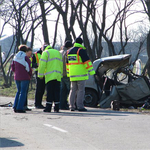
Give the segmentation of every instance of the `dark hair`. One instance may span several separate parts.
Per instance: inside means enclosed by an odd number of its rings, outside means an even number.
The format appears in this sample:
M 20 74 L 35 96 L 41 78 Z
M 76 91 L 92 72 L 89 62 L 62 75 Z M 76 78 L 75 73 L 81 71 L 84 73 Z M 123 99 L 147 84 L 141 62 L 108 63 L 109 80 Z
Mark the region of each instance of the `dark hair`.
M 82 38 L 78 37 L 79 38 L 76 38 L 75 42 L 80 44 L 84 43 L 83 42 Z
M 32 51 L 32 50 L 29 46 L 26 51 L 27 52 Z
M 73 46 L 72 42 L 68 40 L 65 42 L 65 43 L 64 47 L 69 48 Z
M 44 43 L 42 47 L 41 48 L 41 49 L 43 52 L 48 45 L 47 43 Z
M 27 46 L 22 44 L 22 46 L 21 44 L 18 48 L 20 52 L 21 51 L 26 52 L 28 48 Z

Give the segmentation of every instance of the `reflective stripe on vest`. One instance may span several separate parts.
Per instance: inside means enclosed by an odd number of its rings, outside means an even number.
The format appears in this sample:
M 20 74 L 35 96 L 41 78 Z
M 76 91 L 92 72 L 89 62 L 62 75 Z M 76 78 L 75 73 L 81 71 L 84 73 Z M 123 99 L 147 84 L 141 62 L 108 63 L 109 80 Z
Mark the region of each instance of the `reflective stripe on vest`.
M 87 72 L 90 72 L 94 71 L 96 70 L 92 69 Z
M 49 58 L 47 61 L 43 59 L 39 59 L 46 62 L 47 62 L 55 60 L 58 60 L 62 62 L 62 60 L 58 58 L 54 58 L 50 59 L 50 55 L 48 51 L 45 52 L 48 54 L 48 58 Z
M 78 62 L 76 63 L 67 63 L 67 65 L 72 65 L 85 64 L 82 62 L 80 62 L 79 55 L 79 51 L 83 48 L 79 48 L 77 52 L 77 58 Z M 68 57 L 69 50 L 67 51 L 67 55 Z
M 46 62 L 48 61 L 44 59 L 40 59 L 40 61 L 42 61 Z
M 69 76 L 72 77 L 84 77 L 89 75 L 87 74 L 83 75 L 79 75 Z
M 58 60 L 62 62 L 62 60 L 58 58 L 51 58 L 53 59 L 48 59 L 48 61 Z
M 50 104 L 51 106 L 52 102 L 46 102 L 46 104 Z
M 87 65 L 86 69 L 88 69 L 92 67 L 92 65 L 89 65 L 89 62 L 92 62 L 89 60 L 83 63 Z
M 39 63 L 39 59 L 36 51 L 35 55 L 37 63 Z
M 50 72 L 46 72 L 45 74 L 37 73 L 40 75 L 46 75 L 50 74 L 54 72 L 62 74 L 60 73 L 62 72 L 55 70 L 54 70 Z

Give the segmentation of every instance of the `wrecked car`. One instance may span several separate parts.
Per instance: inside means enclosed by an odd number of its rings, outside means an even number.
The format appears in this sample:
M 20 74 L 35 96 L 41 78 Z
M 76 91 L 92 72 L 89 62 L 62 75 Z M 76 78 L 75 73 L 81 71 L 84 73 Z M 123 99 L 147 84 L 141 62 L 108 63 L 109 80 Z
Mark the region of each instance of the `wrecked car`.
M 93 76 L 89 76 L 89 80 L 86 81 L 85 92 L 85 96 L 84 105 L 90 107 L 94 107 L 98 105 L 99 104 L 101 108 L 110 108 L 111 102 L 115 100 L 121 101 L 120 102 L 122 106 L 133 106 L 138 107 L 136 106 L 141 106 L 144 104 L 146 97 L 147 99 L 150 95 L 150 85 L 149 81 L 146 77 L 137 75 L 136 75 L 129 69 L 131 56 L 130 54 L 125 54 L 121 55 L 117 55 L 98 59 L 93 62 L 93 67 L 95 70 L 96 74 Z

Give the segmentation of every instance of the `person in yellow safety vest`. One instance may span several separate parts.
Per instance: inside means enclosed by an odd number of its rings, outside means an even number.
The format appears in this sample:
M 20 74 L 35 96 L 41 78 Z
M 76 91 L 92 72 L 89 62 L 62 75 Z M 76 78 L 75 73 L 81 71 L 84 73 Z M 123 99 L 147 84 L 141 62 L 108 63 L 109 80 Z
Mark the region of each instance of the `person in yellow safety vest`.
M 47 46 L 47 44 L 44 44 L 40 49 L 39 51 L 35 52 L 32 58 L 33 59 L 32 62 L 32 68 L 35 68 L 36 81 L 36 85 L 35 100 L 35 108 L 39 109 L 43 109 L 45 108 L 42 104 L 42 100 L 45 90 L 45 80 L 43 77 L 42 81 L 39 77 L 38 79 L 38 69 L 39 63 L 42 53 Z
M 89 58 L 86 52 L 86 48 L 82 45 L 83 41 L 80 37 L 75 40 L 75 42 L 74 47 L 69 50 L 68 49 L 67 56 L 66 64 L 67 72 L 67 76 L 70 77 L 71 85 L 71 89 L 69 95 L 69 99 L 70 103 L 71 111 L 74 111 L 75 109 L 75 101 L 77 106 L 78 111 L 86 111 L 88 110 L 84 107 L 84 103 L 85 85 L 85 81 L 89 79 L 88 74 L 93 75 L 95 74 L 95 70 L 93 68 L 92 63 Z
M 62 76 L 63 71 L 63 67 L 62 56 L 58 50 L 54 49 L 50 46 L 47 46 L 41 56 L 39 64 L 38 77 L 42 80 L 45 75 L 45 81 L 47 89 L 47 97 L 46 108 L 42 111 L 47 112 L 51 112 L 52 105 L 53 101 L 55 105 L 54 109 L 54 112 L 59 112 L 59 108 L 60 92 L 60 84 Z

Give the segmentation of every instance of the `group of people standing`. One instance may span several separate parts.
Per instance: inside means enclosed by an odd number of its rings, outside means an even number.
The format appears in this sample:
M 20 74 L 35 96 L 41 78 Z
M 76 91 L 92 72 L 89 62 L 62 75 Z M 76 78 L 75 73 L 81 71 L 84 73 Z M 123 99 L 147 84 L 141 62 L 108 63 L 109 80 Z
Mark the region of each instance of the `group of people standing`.
M 80 37 L 75 40 L 74 46 L 71 41 L 66 41 L 64 45 L 60 51 L 53 49 L 50 45 L 46 44 L 43 45 L 40 50 L 36 52 L 32 55 L 32 49 L 24 45 L 19 45 L 19 52 L 15 56 L 12 63 L 12 70 L 14 73 L 14 77 L 17 87 L 17 91 L 15 99 L 13 108 L 15 112 L 20 113 L 24 113 L 28 110 L 31 110 L 27 106 L 27 96 L 29 85 L 30 80 L 32 75 L 32 68 L 35 68 L 36 81 L 35 104 L 36 109 L 44 109 L 43 112 L 51 112 L 53 103 L 54 103 L 54 112 L 59 112 L 60 109 L 67 110 L 75 111 L 76 109 L 79 111 L 88 111 L 84 106 L 85 82 L 88 78 L 89 74 L 94 76 L 95 72 L 91 62 L 86 52 L 86 48 L 82 45 L 83 41 Z M 46 108 L 42 104 L 42 99 L 45 91 L 45 87 L 47 91 Z M 67 100 L 69 94 L 69 104 Z

